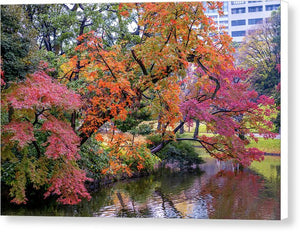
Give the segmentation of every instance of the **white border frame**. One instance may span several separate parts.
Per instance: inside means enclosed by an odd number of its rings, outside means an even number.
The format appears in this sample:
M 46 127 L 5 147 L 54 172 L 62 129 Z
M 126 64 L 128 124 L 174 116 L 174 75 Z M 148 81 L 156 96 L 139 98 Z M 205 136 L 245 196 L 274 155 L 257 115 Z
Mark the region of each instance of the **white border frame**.
M 281 220 L 288 218 L 288 2 L 285 0 L 281 0 L 281 110 L 281 155 Z
M 0 228 L 9 231 L 48 231 L 59 230 L 80 231 L 84 230 L 119 231 L 141 231 L 166 230 L 181 231 L 188 230 L 195 231 L 200 229 L 204 231 L 213 229 L 224 231 L 252 231 L 259 228 L 263 230 L 272 231 L 292 230 L 299 226 L 299 218 L 295 218 L 295 212 L 299 210 L 300 206 L 297 197 L 294 192 L 291 200 L 297 200 L 290 207 L 293 213 L 291 220 L 286 220 L 284 224 L 274 221 L 267 221 L 219 220 L 162 220 L 140 219 L 136 220 L 132 219 L 104 219 L 88 218 L 52 217 L 16 217 L 0 216 Z M 291 14 L 293 34 L 299 38 L 299 12 L 300 8 L 297 0 L 290 0 L 290 7 L 294 9 L 288 9 L 288 0 L 281 0 L 281 77 L 282 81 L 281 86 L 281 180 L 281 219 L 288 218 L 288 118 L 288 43 L 288 10 Z M 15 0 L 11 1 L 5 0 L 0 0 L 0 4 L 17 4 L 60 3 L 67 2 L 71 3 L 86 2 L 105 2 L 105 0 Z M 293 116 L 292 121 L 293 127 L 290 131 L 292 135 L 296 135 L 295 130 L 300 129 L 299 124 Z M 297 51 L 290 51 L 294 59 L 298 58 L 295 54 L 300 51 L 295 39 L 290 38 Z M 295 170 L 299 158 L 294 157 L 291 165 L 295 169 L 290 173 L 295 174 L 299 174 L 299 169 Z M 291 99 L 293 113 L 300 113 L 295 103 L 300 104 L 296 102 L 300 99 Z M 109 0 L 111 2 L 145 2 L 145 0 Z M 291 86 L 292 97 L 300 97 L 299 92 L 295 93 L 296 87 Z M 293 184 L 296 184 L 298 176 L 291 175 Z M 147 2 L 167 1 L 165 0 L 146 0 Z M 294 144 L 292 148 L 294 156 L 296 152 Z M 295 139 L 291 138 L 294 142 L 299 139 L 298 135 Z M 296 81 L 294 72 L 292 81 Z M 296 68 L 292 66 L 292 71 L 295 72 Z M 297 61 L 290 60 L 295 65 Z M 295 85 L 299 84 L 299 80 L 297 83 L 289 83 Z M 292 188 L 299 193 L 298 189 Z M 196 1 L 194 0 L 185 0 L 188 1 Z M 293 110 L 294 106 L 297 110 Z

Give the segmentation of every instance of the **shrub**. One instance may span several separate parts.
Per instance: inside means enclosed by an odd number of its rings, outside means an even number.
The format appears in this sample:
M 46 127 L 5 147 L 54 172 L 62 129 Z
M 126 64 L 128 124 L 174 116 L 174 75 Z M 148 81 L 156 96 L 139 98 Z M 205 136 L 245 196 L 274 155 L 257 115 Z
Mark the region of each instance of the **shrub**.
M 188 165 L 204 163 L 202 159 L 198 154 L 193 146 L 187 142 L 181 141 L 182 142 L 177 142 L 173 141 L 168 144 L 157 154 L 160 159 L 165 161 L 169 161 L 174 162 L 172 161 L 177 161 L 182 165 Z
M 138 159 L 134 158 L 128 160 L 127 159 L 126 164 L 131 167 L 129 168 L 135 172 L 148 173 L 149 173 L 153 171 L 156 164 L 157 164 L 160 162 L 160 158 L 150 152 L 150 150 L 144 145 L 140 147 L 137 151 L 139 155 L 139 160 L 143 159 L 143 163 L 142 161 L 143 168 L 139 170 L 138 165 Z
M 80 152 L 81 158 L 78 162 L 81 169 L 85 170 L 87 175 L 89 178 L 98 179 L 102 178 L 105 175 L 101 173 L 102 169 L 108 165 L 109 159 L 108 155 L 106 155 L 110 152 L 106 149 L 102 149 L 103 151 L 102 153 L 98 153 L 101 148 L 101 147 L 98 142 L 93 139 L 91 139 L 85 143 L 81 148 Z
M 128 131 L 133 130 L 142 122 L 150 119 L 150 113 L 147 109 L 143 108 L 142 109 L 135 111 L 127 115 L 126 119 L 124 121 L 116 120 L 114 121 L 116 127 L 123 132 L 127 132 Z
M 151 142 L 150 144 L 147 144 L 148 149 L 149 148 L 154 147 L 160 144 L 162 140 L 162 136 L 159 134 L 151 134 L 149 135 L 145 138 Z
M 142 124 L 138 126 L 137 129 L 137 133 L 141 135 L 147 135 L 151 133 L 152 131 L 152 129 L 150 125 L 148 124 Z

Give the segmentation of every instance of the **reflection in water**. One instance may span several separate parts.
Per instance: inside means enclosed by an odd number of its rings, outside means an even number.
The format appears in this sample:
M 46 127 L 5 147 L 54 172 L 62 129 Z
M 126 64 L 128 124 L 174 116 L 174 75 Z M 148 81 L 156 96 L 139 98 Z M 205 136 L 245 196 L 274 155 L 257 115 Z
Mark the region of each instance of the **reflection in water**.
M 228 162 L 218 162 L 212 159 L 207 159 L 205 164 L 201 164 L 201 171 L 190 173 L 173 173 L 167 170 L 161 170 L 154 175 L 138 179 L 133 179 L 116 183 L 108 187 L 104 187 L 94 194 L 91 201 L 84 201 L 80 204 L 75 206 L 59 206 L 55 204 L 50 204 L 37 208 L 13 207 L 3 204 L 2 214 L 19 215 L 81 216 L 108 217 L 143 217 L 166 218 L 197 218 L 250 219 L 280 219 L 280 172 L 278 172 L 276 177 L 267 179 L 251 170 L 247 169 L 241 172 L 234 171 L 232 164 Z M 280 170 L 280 166 L 275 168 Z

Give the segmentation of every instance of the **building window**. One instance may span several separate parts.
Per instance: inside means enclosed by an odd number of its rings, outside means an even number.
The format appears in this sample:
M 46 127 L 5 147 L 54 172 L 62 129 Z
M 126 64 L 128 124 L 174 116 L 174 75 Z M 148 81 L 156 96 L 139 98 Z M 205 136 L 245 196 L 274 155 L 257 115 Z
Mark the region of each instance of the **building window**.
M 237 26 L 246 25 L 246 20 L 235 20 L 231 21 L 231 26 Z
M 277 10 L 279 8 L 280 4 L 277 4 L 273 5 L 266 5 L 265 8 L 266 11 L 270 11 Z
M 247 2 L 245 1 L 233 1 L 232 0 L 231 5 L 237 5 L 244 4 Z
M 236 14 L 245 13 L 246 9 L 245 11 L 246 8 L 245 7 L 243 8 L 235 8 L 231 9 L 231 13 L 234 14 Z
M 263 19 L 261 18 L 256 18 L 254 19 L 248 19 L 248 25 L 262 24 L 263 23 Z
M 219 12 L 215 9 L 211 9 L 207 8 L 206 13 L 217 13 Z
M 223 15 L 218 17 L 221 19 L 227 19 L 228 17 L 228 15 Z
M 248 7 L 248 12 L 259 12 L 263 10 L 263 7 L 261 6 L 255 6 L 253 7 Z
M 224 24 L 227 25 L 228 23 L 228 21 L 226 20 L 222 21 L 219 21 L 220 24 Z
M 232 31 L 232 37 L 238 37 L 245 36 L 246 35 L 246 31 Z

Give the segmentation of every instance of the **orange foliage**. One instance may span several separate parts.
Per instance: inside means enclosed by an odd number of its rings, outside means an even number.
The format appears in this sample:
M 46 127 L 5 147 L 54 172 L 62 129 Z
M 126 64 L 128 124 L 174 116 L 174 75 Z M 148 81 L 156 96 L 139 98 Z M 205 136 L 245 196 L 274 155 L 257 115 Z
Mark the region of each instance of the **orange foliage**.
M 212 20 L 204 14 L 205 7 L 203 2 L 169 2 L 165 3 L 119 4 L 119 12 L 124 19 L 134 12 L 138 21 L 140 42 L 128 47 L 127 42 L 123 41 L 110 47 L 106 47 L 101 37 L 93 30 L 77 38 L 80 43 L 76 48 L 77 54 L 70 59 L 67 66 L 79 72 L 79 78 L 83 78 L 88 84 L 85 95 L 86 103 L 83 114 L 84 120 L 81 129 L 82 144 L 105 123 L 110 120 L 125 120 L 129 112 L 140 107 L 142 99 L 146 101 L 154 116 L 160 116 L 159 121 L 162 125 L 160 132 L 165 136 L 172 136 L 172 132 L 167 132 L 167 128 L 174 128 L 182 118 L 182 114 L 179 108 L 180 100 L 180 82 L 186 75 L 186 71 L 190 63 L 195 63 L 199 60 L 214 73 L 218 74 L 221 68 L 225 70 L 231 66 L 233 59 L 232 54 L 233 48 L 230 44 L 231 40 L 229 35 L 218 33 L 217 29 Z M 134 155 L 140 145 L 132 143 L 127 151 L 128 139 L 119 133 L 108 143 L 111 148 L 111 166 L 102 172 L 116 171 L 123 170 L 129 172 L 127 168 L 121 165 L 120 156 L 120 147 L 129 157 Z M 212 2 L 208 4 L 210 8 L 220 8 L 221 4 Z M 101 137 L 97 135 L 96 139 L 101 141 Z M 78 61 L 81 68 L 77 70 Z M 144 165 L 138 165 L 139 170 Z M 148 94 L 151 98 L 145 98 Z M 203 88 L 206 85 L 204 81 Z

